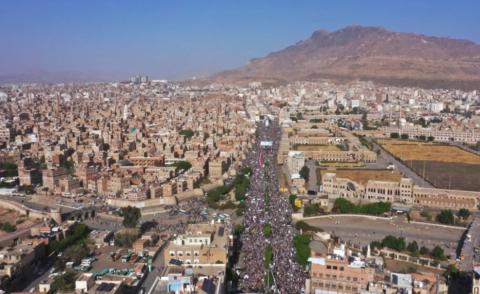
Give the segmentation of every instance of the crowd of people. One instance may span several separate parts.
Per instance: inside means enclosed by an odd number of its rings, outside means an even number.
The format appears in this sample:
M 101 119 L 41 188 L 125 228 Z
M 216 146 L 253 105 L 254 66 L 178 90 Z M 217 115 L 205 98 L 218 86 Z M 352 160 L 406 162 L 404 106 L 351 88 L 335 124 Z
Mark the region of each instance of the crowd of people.
M 244 256 L 245 273 L 241 282 L 242 291 L 255 292 L 300 293 L 304 285 L 306 275 L 302 267 L 296 262 L 293 241 L 295 231 L 291 221 L 291 206 L 286 197 L 279 192 L 277 162 L 276 158 L 281 132 L 277 121 L 270 123 L 259 123 L 257 127 L 257 139 L 256 146 L 247 158 L 247 163 L 253 171 L 250 180 L 250 187 L 247 199 L 247 206 L 244 218 L 245 231 L 242 237 L 242 249 Z M 273 259 L 270 265 L 265 263 L 265 250 L 270 245 L 273 250 Z M 268 223 L 272 229 L 272 235 L 265 237 L 264 228 Z M 267 144 L 262 145 L 261 141 L 272 142 L 271 147 Z M 273 282 L 268 277 L 270 271 L 273 275 Z

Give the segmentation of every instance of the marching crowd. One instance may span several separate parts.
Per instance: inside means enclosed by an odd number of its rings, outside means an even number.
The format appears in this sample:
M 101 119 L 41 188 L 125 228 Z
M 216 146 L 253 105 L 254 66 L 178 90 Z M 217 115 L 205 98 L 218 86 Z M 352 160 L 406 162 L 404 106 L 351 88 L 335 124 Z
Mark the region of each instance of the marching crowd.
M 250 187 L 247 199 L 247 207 L 244 217 L 245 232 L 242 236 L 242 249 L 244 253 L 245 274 L 241 283 L 241 288 L 245 291 L 259 291 L 285 293 L 299 293 L 304 285 L 306 275 L 303 269 L 295 260 L 295 252 L 293 246 L 293 239 L 295 231 L 291 221 L 291 207 L 288 199 L 280 194 L 278 186 L 276 154 L 281 133 L 277 121 L 270 124 L 258 123 L 256 148 L 247 156 L 247 164 L 252 168 L 252 174 L 250 178 Z M 273 248 L 273 259 L 271 265 L 265 265 L 264 256 L 268 244 Z M 272 228 L 272 234 L 268 239 L 264 234 L 264 227 L 268 223 Z M 259 142 L 268 141 L 273 143 L 271 147 L 263 148 Z M 271 270 L 273 281 L 265 279 Z M 265 201 L 267 196 L 269 200 Z

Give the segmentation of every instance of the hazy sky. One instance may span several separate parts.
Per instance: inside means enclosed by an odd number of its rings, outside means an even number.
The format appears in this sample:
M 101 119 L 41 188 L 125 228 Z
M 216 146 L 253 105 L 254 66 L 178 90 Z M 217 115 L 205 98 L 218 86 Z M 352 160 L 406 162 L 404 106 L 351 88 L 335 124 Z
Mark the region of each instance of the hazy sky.
M 250 58 L 259 57 L 309 37 L 313 31 L 320 29 L 335 30 L 352 24 L 382 26 L 390 30 L 469 39 L 480 44 L 480 0 L 424 0 L 381 0 L 377 1 L 361 0 L 344 1 L 338 0 L 313 1 L 301 0 L 284 1 L 278 0 L 267 1 L 227 0 L 212 1 L 204 0 L 191 1 L 171 0 L 146 1 L 98 0 L 30 0 L 2 0 L 0 4 L 0 75 L 35 71 L 76 72 L 99 75 L 114 79 L 126 78 L 136 73 L 147 74 L 154 78 L 183 78 L 211 73 L 245 64 Z

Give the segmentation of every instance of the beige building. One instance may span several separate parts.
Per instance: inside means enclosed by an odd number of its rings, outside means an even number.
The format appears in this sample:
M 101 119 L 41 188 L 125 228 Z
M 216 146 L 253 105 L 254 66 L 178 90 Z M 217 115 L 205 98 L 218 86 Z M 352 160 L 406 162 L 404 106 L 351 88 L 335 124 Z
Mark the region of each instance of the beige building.
M 43 171 L 42 178 L 43 182 L 43 186 L 53 191 L 55 188 L 55 186 L 59 185 L 59 181 L 64 178 L 68 175 L 67 171 L 63 168 L 59 167 L 60 168 L 51 168 Z
M 227 264 L 230 244 L 230 233 L 224 224 L 213 224 L 205 223 L 203 224 L 192 224 L 188 226 L 185 234 L 181 235 L 169 242 L 163 251 L 165 263 L 180 261 L 183 266 L 220 266 Z
M 453 141 L 471 144 L 476 144 L 480 139 L 480 132 L 473 130 L 466 130 L 462 129 L 458 130 L 441 130 L 433 128 L 411 127 L 385 127 L 384 132 L 385 136 L 390 137 L 391 133 L 396 133 L 400 135 L 405 134 L 409 136 L 412 140 L 421 136 L 429 137 L 433 137 L 434 141 L 445 142 L 449 142 Z
M 331 291 L 331 293 L 348 293 L 355 294 L 367 289 L 368 283 L 374 280 L 374 269 L 366 267 L 363 263 L 364 262 L 356 261 L 350 263 L 346 257 L 342 257 L 330 255 L 326 257 L 316 257 L 310 258 L 311 263 L 310 274 L 310 286 L 306 289 L 310 288 L 309 294 L 317 293 L 319 291 Z
M 219 159 L 215 159 L 208 162 L 208 169 L 209 177 L 215 179 L 223 178 L 222 177 L 223 175 L 226 170 L 225 165 L 223 160 Z

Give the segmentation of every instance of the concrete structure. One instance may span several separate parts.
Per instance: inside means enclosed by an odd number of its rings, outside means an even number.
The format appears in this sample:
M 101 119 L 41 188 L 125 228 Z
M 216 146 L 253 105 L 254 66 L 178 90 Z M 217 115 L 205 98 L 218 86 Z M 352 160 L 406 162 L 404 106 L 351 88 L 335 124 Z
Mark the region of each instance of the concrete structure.
M 225 266 L 228 260 L 228 252 L 230 244 L 229 229 L 223 224 L 191 224 L 186 228 L 187 233 L 179 236 L 167 245 L 164 250 L 164 259 L 166 263 L 178 261 L 184 266 L 204 267 L 215 266 L 213 267 Z
M 359 293 L 362 291 L 367 289 L 368 283 L 373 281 L 375 270 L 365 266 L 364 262 L 354 258 L 353 258 L 351 262 L 345 254 L 345 249 L 344 247 L 339 250 L 340 255 L 332 254 L 328 255 L 325 257 L 310 257 L 309 260 L 311 264 L 310 271 L 310 287 L 306 287 L 307 289 L 306 293 L 310 294 L 317 293 L 323 293 L 320 291 L 331 291 L 331 293 Z
M 450 209 L 457 210 L 463 208 L 477 210 L 480 198 L 480 192 L 429 188 L 425 188 L 414 185 L 411 179 L 403 178 L 398 182 L 369 180 L 365 186 L 349 179 L 337 177 L 335 173 L 327 173 L 322 176 L 322 183 L 323 191 L 328 193 L 330 199 L 341 198 L 346 198 L 354 202 L 361 203 L 376 202 L 380 201 L 405 204 L 411 206 L 428 207 L 440 209 Z
M 287 164 L 288 170 L 290 174 L 290 175 L 297 174 L 299 173 L 301 169 L 305 164 L 305 156 L 303 152 L 301 151 L 289 151 L 288 155 Z
M 480 141 L 480 132 L 474 129 L 458 129 L 444 130 L 433 128 L 424 128 L 417 126 L 413 127 L 387 127 L 383 129 L 384 135 L 388 137 L 393 133 L 396 133 L 400 135 L 404 134 L 408 135 L 412 139 L 418 138 L 421 136 L 425 136 L 425 138 L 433 137 L 434 141 L 443 142 L 458 142 L 462 143 L 475 144 Z

